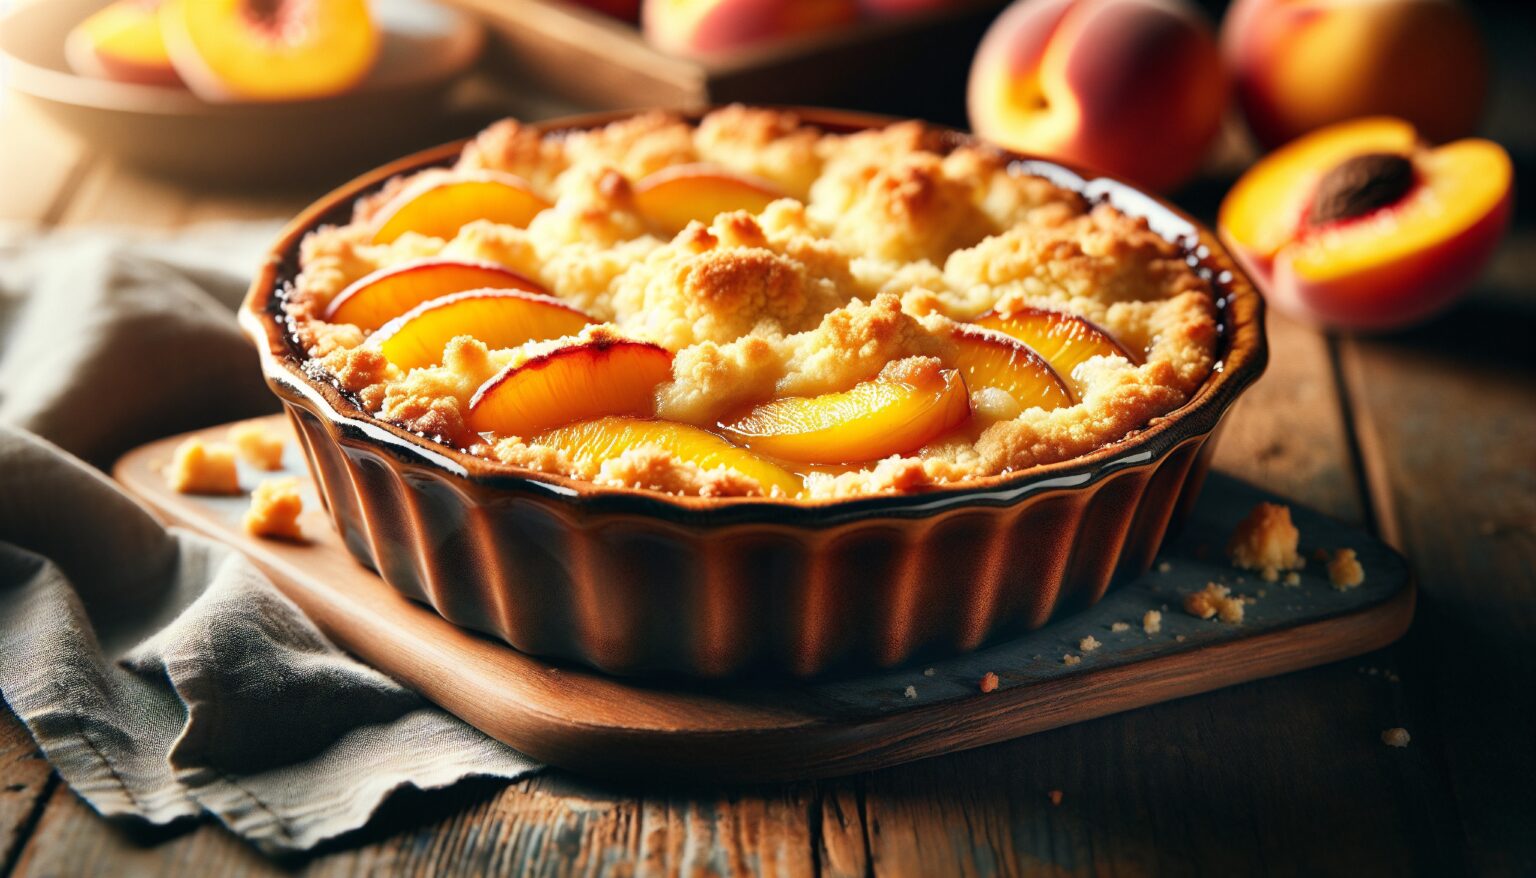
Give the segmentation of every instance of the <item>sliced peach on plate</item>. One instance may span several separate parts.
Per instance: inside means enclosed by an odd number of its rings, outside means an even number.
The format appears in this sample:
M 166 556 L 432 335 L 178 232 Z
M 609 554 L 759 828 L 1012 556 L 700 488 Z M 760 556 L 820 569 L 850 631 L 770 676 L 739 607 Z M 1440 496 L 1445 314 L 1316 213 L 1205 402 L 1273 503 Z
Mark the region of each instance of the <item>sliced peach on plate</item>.
M 476 220 L 485 219 L 503 225 L 526 227 L 538 213 L 551 206 L 549 202 L 539 195 L 523 180 L 513 175 L 494 172 L 482 172 L 438 181 L 423 187 L 409 187 L 382 211 L 373 239 L 374 243 L 391 243 L 408 232 L 444 239 L 452 239 L 461 227 Z
M 687 56 L 722 56 L 756 45 L 832 31 L 853 23 L 859 15 L 857 0 L 643 0 L 641 16 L 643 34 L 648 41 L 664 52 Z
M 651 343 L 604 337 L 564 347 L 507 368 L 480 387 L 471 400 L 468 423 L 474 432 L 526 437 L 575 422 L 610 415 L 648 416 L 654 412 L 655 387 L 671 378 L 671 353 Z
M 1005 391 L 1025 409 L 1036 406 L 1049 410 L 1073 404 L 1072 394 L 1049 363 L 1027 345 L 1001 332 L 970 326 L 958 326 L 955 331 L 956 353 L 951 362 L 961 370 L 968 388 L 974 391 L 987 387 L 994 387 Z
M 514 347 L 530 341 L 551 339 L 576 334 L 591 321 L 585 314 L 552 297 L 518 290 L 479 289 L 443 296 L 421 304 L 383 326 L 371 339 L 386 359 L 405 370 L 440 364 L 446 344 L 457 336 L 473 336 L 493 349 Z
M 659 231 L 669 236 L 675 235 L 696 219 L 707 224 L 719 214 L 740 210 L 758 213 L 784 194 L 771 182 L 731 171 L 715 165 L 699 163 L 669 167 L 646 176 L 635 185 L 635 200 L 640 213 Z
M 1408 122 L 1381 116 L 1329 126 L 1295 140 L 1255 164 L 1226 195 L 1217 220 L 1222 238 L 1264 289 L 1271 304 L 1296 316 L 1335 327 L 1374 330 L 1397 328 L 1422 319 L 1446 306 L 1468 287 L 1492 255 L 1510 220 L 1514 172 L 1508 154 L 1496 143 L 1472 138 L 1433 148 L 1423 145 Z
M 815 464 L 839 464 L 876 460 L 895 454 L 914 451 L 962 423 L 970 414 L 968 391 L 959 371 L 951 369 L 901 372 L 889 367 L 879 377 L 856 385 L 849 390 L 810 397 L 791 397 L 760 404 L 736 421 L 720 425 L 730 439 L 757 452 L 784 460 Z
M 620 456 L 626 450 L 641 446 L 655 446 L 680 459 L 708 471 L 722 467 L 759 482 L 765 494 L 774 493 L 774 489 L 786 496 L 795 496 L 802 487 L 799 479 L 788 471 L 750 451 L 740 448 L 705 430 L 674 422 L 628 417 L 611 416 L 568 425 L 537 435 L 536 442 L 563 450 L 577 463 L 589 465 Z
M 1046 309 L 1025 308 L 1005 314 L 995 312 L 985 315 L 976 322 L 978 326 L 1000 332 L 1022 342 L 1044 359 L 1066 382 L 1076 398 L 1081 399 L 1086 389 L 1077 373 L 1079 365 L 1096 356 L 1119 356 L 1133 363 L 1138 361 L 1109 334 L 1084 318 Z
M 83 20 L 68 33 L 64 46 L 66 59 L 72 69 L 84 75 L 133 83 L 173 86 L 181 84 L 181 79 L 172 64 L 162 36 L 158 15 L 159 0 L 117 0 Z
M 352 89 L 368 75 L 379 52 L 381 38 L 366 0 L 164 0 L 160 9 L 161 31 L 174 66 L 192 90 L 205 99 L 223 101 L 287 101 L 328 97 Z
M 352 324 L 367 330 L 374 330 L 419 305 L 448 294 L 477 289 L 517 289 L 535 293 L 546 292 L 537 283 L 509 269 L 490 263 L 433 259 L 413 262 L 382 269 L 365 276 L 347 287 L 330 302 L 323 316 L 327 322 Z

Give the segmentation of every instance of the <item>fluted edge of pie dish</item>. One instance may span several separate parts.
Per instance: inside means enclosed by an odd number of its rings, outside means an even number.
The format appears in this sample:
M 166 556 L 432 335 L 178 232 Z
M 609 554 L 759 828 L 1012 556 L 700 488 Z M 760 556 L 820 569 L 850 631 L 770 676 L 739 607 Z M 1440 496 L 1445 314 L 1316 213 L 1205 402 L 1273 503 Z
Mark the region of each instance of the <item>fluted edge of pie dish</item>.
M 474 457 L 373 418 L 333 385 L 306 377 L 279 304 L 284 287 L 297 273 L 299 244 L 308 230 L 349 219 L 353 201 L 395 176 L 454 160 L 463 142 L 420 152 L 360 177 L 325 196 L 288 224 L 256 278 L 240 312 L 241 323 L 258 346 L 264 375 L 289 412 L 326 508 L 349 550 L 400 592 L 430 605 L 451 622 L 497 636 L 529 654 L 574 661 L 614 673 L 670 672 L 716 678 L 751 671 L 809 676 L 832 669 L 897 665 L 920 656 L 973 649 L 1000 633 L 1039 627 L 1057 615 L 1096 602 L 1112 584 L 1146 572 L 1165 534 L 1198 492 L 1221 417 L 1267 364 L 1262 299 L 1213 234 L 1179 210 L 1114 179 L 1087 176 L 1063 165 L 1008 153 L 1025 170 L 1147 219 L 1165 237 L 1179 242 L 1217 290 L 1223 332 L 1218 366 L 1185 405 L 1130 435 L 1081 457 L 922 493 L 814 500 L 678 497 L 635 489 L 603 486 Z M 801 118 L 830 132 L 890 124 L 892 118 L 795 107 Z M 586 129 L 630 114 L 612 113 L 545 122 L 545 131 Z

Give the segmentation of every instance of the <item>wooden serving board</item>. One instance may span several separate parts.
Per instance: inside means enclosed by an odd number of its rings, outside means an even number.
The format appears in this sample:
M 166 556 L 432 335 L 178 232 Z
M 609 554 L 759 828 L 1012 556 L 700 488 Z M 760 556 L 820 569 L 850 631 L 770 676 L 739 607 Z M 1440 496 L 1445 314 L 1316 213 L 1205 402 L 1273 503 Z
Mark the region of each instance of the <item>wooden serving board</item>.
M 455 627 L 426 607 L 402 597 L 348 554 L 322 511 L 295 441 L 286 450 L 284 473 L 304 480 L 306 545 L 251 538 L 239 528 L 247 498 L 182 496 L 167 488 L 161 472 L 181 437 L 171 437 L 127 453 L 114 470 L 119 481 L 168 521 L 231 543 L 249 555 L 337 644 L 499 740 L 550 764 L 587 774 L 612 777 L 653 775 L 708 781 L 775 781 L 847 774 L 986 744 L 1361 654 L 1401 637 L 1412 618 L 1415 591 L 1407 564 L 1396 552 L 1363 532 L 1293 504 L 1305 553 L 1320 548 L 1354 547 L 1368 574 L 1364 585 L 1344 593 L 1331 587 L 1317 562 L 1302 573 L 1300 586 L 1264 583 L 1225 564 L 1222 547 L 1233 525 L 1256 501 L 1273 498 L 1236 480 L 1213 473 L 1183 534 L 1165 546 L 1160 569 L 1112 591 L 1099 605 L 1030 633 L 967 655 L 920 666 L 810 682 L 699 683 L 618 678 L 521 654 L 498 640 Z M 1241 625 L 1199 620 L 1180 611 L 1180 596 L 1215 580 L 1254 598 Z M 1140 621 L 1150 608 L 1163 611 L 1161 633 L 1148 636 Z M 977 684 L 989 670 L 1002 681 L 996 692 L 982 693 Z M 242 469 L 242 483 L 249 489 L 268 474 Z M 1090 634 L 1103 645 L 1085 654 L 1078 644 Z M 194 433 L 217 441 L 227 427 Z M 287 431 L 286 420 L 274 416 L 271 426 Z

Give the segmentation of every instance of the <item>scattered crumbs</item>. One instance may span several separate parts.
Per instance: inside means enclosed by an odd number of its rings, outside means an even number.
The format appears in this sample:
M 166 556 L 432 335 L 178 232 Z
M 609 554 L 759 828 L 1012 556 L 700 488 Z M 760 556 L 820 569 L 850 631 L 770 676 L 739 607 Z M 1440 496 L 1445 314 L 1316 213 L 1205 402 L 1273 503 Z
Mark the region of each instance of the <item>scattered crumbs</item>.
M 201 438 L 194 436 L 182 441 L 174 451 L 172 460 L 165 473 L 169 486 L 179 494 L 236 495 L 241 493 L 234 447 L 224 443 L 205 443 Z
M 984 674 L 980 681 L 979 686 L 981 692 L 986 693 L 990 693 L 996 691 L 999 686 L 999 679 L 996 673 L 989 671 Z
M 1407 730 L 1401 727 L 1397 727 L 1384 730 L 1381 734 L 1381 741 L 1388 746 L 1400 748 L 1404 748 L 1408 746 L 1411 738 Z
M 1070 653 L 1062 655 L 1062 664 L 1068 666 L 1075 666 L 1081 663 L 1081 657 Z
M 1110 630 L 1115 633 L 1121 633 L 1129 630 L 1130 626 L 1128 623 L 1122 621 L 1118 621 L 1111 624 Z
M 1238 524 L 1228 544 L 1227 551 L 1233 565 L 1241 569 L 1258 571 L 1265 582 L 1275 582 L 1283 571 L 1300 569 L 1306 560 L 1298 553 L 1299 532 L 1292 521 L 1289 507 L 1279 504 L 1261 502 Z
M 252 493 L 250 506 L 243 518 L 243 527 L 250 534 L 264 538 L 298 541 L 303 539 L 298 519 L 303 507 L 297 478 L 288 477 L 271 479 L 261 482 Z
M 1180 643 L 1185 642 L 1186 636 L 1181 634 L 1180 635 L 1176 635 L 1175 640 Z
M 1088 635 L 1080 640 L 1079 645 L 1079 649 L 1083 652 L 1090 652 L 1099 648 L 1102 644 L 1093 635 Z
M 1063 797 L 1063 792 L 1058 789 L 1049 790 L 1048 797 L 1050 803 L 1054 806 L 1058 806 L 1061 804 Z
M 909 685 L 905 687 L 904 693 L 904 697 L 910 700 L 915 700 L 917 697 L 917 691 L 914 685 Z
M 1301 578 L 1299 573 L 1295 571 L 1290 571 L 1284 576 L 1282 581 L 1284 585 L 1291 587 L 1299 586 L 1301 582 Z
M 1336 551 L 1327 563 L 1327 570 L 1330 581 L 1335 589 L 1342 591 L 1356 588 L 1365 581 L 1365 572 L 1358 560 L 1354 549 L 1344 548 Z
M 1201 591 L 1185 594 L 1183 601 L 1183 608 L 1186 613 L 1201 619 L 1219 618 L 1222 622 L 1233 624 L 1242 623 L 1244 616 L 1244 601 L 1240 598 L 1231 596 L 1229 588 L 1211 581 Z
M 272 429 L 261 421 L 236 423 L 227 431 L 227 441 L 236 451 L 240 458 L 253 466 L 266 471 L 276 471 L 282 469 L 282 459 L 286 439 L 282 433 Z
M 1159 573 L 1167 574 L 1172 571 L 1172 564 L 1167 561 L 1162 561 L 1156 566 Z
M 1156 610 L 1149 610 L 1143 615 L 1142 625 L 1144 632 L 1149 636 L 1158 634 L 1161 630 L 1162 620 L 1162 613 Z
M 924 677 L 931 677 L 935 676 L 936 672 L 935 668 L 929 667 L 931 668 L 927 668 L 922 672 Z

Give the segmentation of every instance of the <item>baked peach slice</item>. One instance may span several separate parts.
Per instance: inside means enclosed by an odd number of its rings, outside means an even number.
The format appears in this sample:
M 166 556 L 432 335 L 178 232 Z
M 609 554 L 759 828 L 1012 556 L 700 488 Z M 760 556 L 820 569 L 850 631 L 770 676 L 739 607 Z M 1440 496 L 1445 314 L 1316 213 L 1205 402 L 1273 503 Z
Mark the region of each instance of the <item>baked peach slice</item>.
M 366 330 L 376 330 L 391 320 L 424 303 L 449 294 L 478 289 L 515 289 L 544 294 L 544 289 L 531 279 L 499 265 L 458 260 L 428 259 L 380 269 L 352 283 L 331 301 L 322 316 L 327 322 L 352 324 Z
M 1046 309 L 1025 308 L 1004 314 L 995 312 L 985 315 L 976 322 L 978 326 L 1000 332 L 1023 343 L 1045 360 L 1065 381 L 1076 399 L 1081 399 L 1087 390 L 1076 371 L 1082 363 L 1096 356 L 1119 356 L 1135 364 L 1139 361 L 1108 333 L 1084 318 Z
M 503 225 L 526 227 L 537 214 L 552 205 L 520 178 L 500 172 L 480 172 L 441 180 L 419 187 L 409 187 L 382 210 L 373 239 L 374 243 L 391 243 L 408 232 L 444 239 L 452 239 L 461 227 L 475 220 L 485 219 Z
M 578 465 L 590 466 L 619 456 L 628 449 L 643 446 L 658 447 L 680 460 L 691 463 L 705 470 L 724 468 L 754 480 L 761 485 L 765 494 L 797 495 L 802 487 L 800 479 L 783 468 L 752 452 L 734 445 L 708 431 L 675 422 L 629 417 L 610 416 L 568 425 L 537 435 L 536 442 L 565 451 Z
M 970 326 L 960 326 L 955 329 L 956 352 L 950 362 L 961 370 L 968 388 L 973 391 L 988 387 L 994 387 L 1005 391 L 1024 408 L 1039 407 L 1049 410 L 1073 404 L 1073 396 L 1051 365 L 1027 345 L 1001 332 Z
M 182 81 L 171 62 L 161 31 L 158 15 L 159 0 L 117 0 L 84 19 L 68 33 L 64 46 L 66 59 L 72 69 L 84 75 L 132 83 L 171 86 L 181 85 Z
M 514 347 L 530 341 L 551 339 L 575 334 L 592 321 L 584 313 L 552 297 L 518 290 L 479 289 L 442 296 L 419 305 L 381 327 L 371 340 L 387 360 L 406 370 L 441 364 L 445 346 L 456 336 L 473 336 L 493 349 Z
M 734 172 L 716 165 L 700 163 L 674 166 L 649 174 L 635 185 L 634 192 L 637 209 L 656 229 L 669 236 L 675 235 L 695 220 L 707 223 L 720 214 L 740 210 L 759 213 L 771 203 L 784 195 L 775 185 L 768 181 Z
M 609 415 L 650 416 L 654 411 L 655 387 L 671 378 L 672 355 L 666 349 L 650 343 L 606 337 L 570 345 L 510 366 L 483 384 L 472 397 L 467 422 L 474 432 L 529 437 L 568 424 Z
M 1217 219 L 1221 236 L 1279 309 L 1320 324 L 1351 329 L 1388 330 L 1416 322 L 1445 307 L 1471 284 L 1493 253 L 1511 217 L 1513 179 L 1511 159 L 1499 145 L 1470 138 L 1434 148 L 1423 145 L 1412 125 L 1391 117 L 1377 117 L 1336 124 L 1301 137 L 1259 161 L 1237 183 L 1224 200 Z
M 160 26 L 172 63 L 191 89 L 205 99 L 219 101 L 284 101 L 323 98 L 344 92 L 358 85 L 371 71 L 382 41 L 366 0 L 164 0 L 160 7 Z
M 858 384 L 849 390 L 810 397 L 789 397 L 758 405 L 741 418 L 721 426 L 729 439 L 762 454 L 799 463 L 836 464 L 864 462 L 913 451 L 962 423 L 970 414 L 969 393 L 958 369 L 900 370 L 889 366 L 879 377 Z

